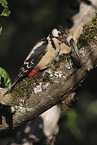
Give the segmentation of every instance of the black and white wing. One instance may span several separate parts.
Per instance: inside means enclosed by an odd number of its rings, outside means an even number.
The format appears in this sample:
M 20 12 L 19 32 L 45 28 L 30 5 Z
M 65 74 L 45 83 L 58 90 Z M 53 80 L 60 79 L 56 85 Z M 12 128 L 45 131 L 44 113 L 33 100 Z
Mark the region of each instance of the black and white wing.
M 12 85 L 13 88 L 14 86 L 14 85 L 24 77 L 28 75 L 34 68 L 39 62 L 44 55 L 46 54 L 47 50 L 47 48 L 46 50 L 48 42 L 47 39 L 43 38 L 45 39 L 42 39 L 36 44 L 27 57 L 24 61 L 23 65 L 21 67 L 18 75 L 15 80 L 15 81 Z

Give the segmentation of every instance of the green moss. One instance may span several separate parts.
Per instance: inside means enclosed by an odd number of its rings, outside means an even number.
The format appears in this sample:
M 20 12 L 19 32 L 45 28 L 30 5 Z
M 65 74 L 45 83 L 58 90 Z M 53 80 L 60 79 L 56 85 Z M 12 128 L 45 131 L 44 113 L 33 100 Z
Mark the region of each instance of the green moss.
M 15 101 L 15 105 L 20 105 L 20 104 L 24 106 L 25 106 L 25 102 L 28 98 L 29 99 L 30 96 L 32 91 L 33 91 L 33 89 L 38 83 L 39 85 L 38 80 L 39 78 L 40 80 L 41 72 L 39 72 L 39 74 L 34 75 L 36 76 L 24 78 L 22 82 L 21 80 L 18 84 L 17 82 L 17 85 L 13 88 L 12 93 L 13 98 L 12 102 L 14 103 Z
M 78 42 L 78 48 L 81 48 L 87 46 L 91 46 L 89 45 L 93 44 L 97 42 L 97 13 L 96 13 L 91 22 L 88 23 L 83 26 L 82 34 L 80 36 Z

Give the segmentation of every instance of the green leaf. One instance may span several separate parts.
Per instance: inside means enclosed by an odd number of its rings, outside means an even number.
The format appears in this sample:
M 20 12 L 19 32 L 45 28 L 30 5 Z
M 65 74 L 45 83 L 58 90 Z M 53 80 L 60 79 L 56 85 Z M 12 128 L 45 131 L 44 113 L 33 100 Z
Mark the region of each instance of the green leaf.
M 4 7 L 4 9 L 0 16 L 9 16 L 11 12 L 10 11 L 8 8 L 8 2 L 5 0 L 0 0 L 0 4 Z
M 9 16 L 11 12 L 10 11 L 8 8 L 5 8 L 2 13 L 1 16 Z
M 8 6 L 8 2 L 5 0 L 0 0 L 0 4 L 4 7 L 7 8 Z
M 1 83 L 1 75 L 0 77 L 0 85 Z
M 2 26 L 0 26 L 0 36 L 2 32 Z
M 78 140 L 82 140 L 84 138 L 83 135 L 83 134 L 78 126 L 77 122 L 78 114 L 76 111 L 76 110 L 73 109 L 71 110 L 67 113 L 67 120 L 65 126 L 66 124 L 66 126 L 70 131 L 74 137 Z
M 5 86 L 7 86 L 7 89 L 10 91 L 12 89 L 11 80 L 8 74 L 4 69 L 0 67 L 0 77 L 1 78 L 1 77 L 5 80 L 4 81 Z M 0 80 L 0 84 L 1 83 L 1 79 L 0 78 Z

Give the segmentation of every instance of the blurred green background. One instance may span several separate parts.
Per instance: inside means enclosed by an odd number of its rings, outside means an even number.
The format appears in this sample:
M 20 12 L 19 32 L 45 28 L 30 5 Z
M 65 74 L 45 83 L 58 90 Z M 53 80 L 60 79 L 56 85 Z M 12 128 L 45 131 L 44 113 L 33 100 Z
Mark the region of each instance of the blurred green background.
M 30 50 L 35 44 L 37 41 L 44 37 L 46 37 L 53 28 L 61 25 L 62 26 L 67 29 L 67 28 L 71 28 L 73 24 L 72 17 L 75 14 L 79 11 L 80 7 L 79 1 L 77 0 L 51 0 L 47 1 L 43 0 L 8 0 L 9 10 L 10 8 L 11 13 L 9 17 L 0 17 L 0 25 L 2 25 L 3 29 L 2 34 L 0 37 L 0 67 L 4 68 L 9 74 L 13 82 L 18 73 L 19 69 L 23 62 L 25 58 L 28 54 Z M 97 145 L 97 98 L 96 100 L 97 92 L 97 70 L 95 67 L 95 69 L 89 72 L 86 78 L 82 84 L 76 91 L 77 97 L 76 95 L 77 100 L 71 109 L 67 113 L 63 113 L 59 121 L 59 124 L 60 128 L 58 136 L 57 136 L 55 145 L 71 145 L 69 144 L 76 145 Z M 0 12 L 1 14 L 3 8 L 0 4 Z

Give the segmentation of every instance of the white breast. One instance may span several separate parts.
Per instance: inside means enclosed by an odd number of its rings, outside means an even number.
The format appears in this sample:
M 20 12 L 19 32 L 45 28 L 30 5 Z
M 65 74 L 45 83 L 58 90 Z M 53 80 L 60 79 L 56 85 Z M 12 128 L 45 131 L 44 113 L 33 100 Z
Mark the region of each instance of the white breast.
M 54 58 L 58 55 L 60 45 L 59 47 L 59 43 L 55 43 L 56 47 L 56 51 L 52 46 L 50 41 L 47 48 L 47 50 L 48 50 L 46 54 L 44 55 L 40 61 L 37 66 L 41 69 L 41 70 L 45 68 L 53 62 Z

